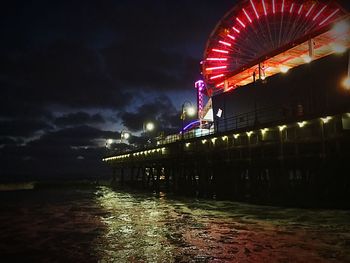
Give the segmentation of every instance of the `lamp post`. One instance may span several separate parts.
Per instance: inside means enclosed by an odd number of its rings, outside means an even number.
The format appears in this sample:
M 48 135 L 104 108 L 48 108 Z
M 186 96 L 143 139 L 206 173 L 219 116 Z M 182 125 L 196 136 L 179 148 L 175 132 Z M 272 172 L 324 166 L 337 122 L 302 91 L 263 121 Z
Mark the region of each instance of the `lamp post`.
M 194 116 L 196 112 L 195 108 L 194 107 L 191 102 L 187 101 L 185 101 L 182 105 L 181 117 L 180 117 L 182 121 L 181 132 L 181 137 L 183 140 L 184 136 L 184 122 L 186 118 L 186 115 L 190 116 Z
M 151 143 L 149 142 L 150 138 L 149 140 L 146 135 L 148 132 L 152 132 L 155 128 L 155 124 L 152 122 L 143 122 L 143 134 L 146 138 L 147 139 L 147 143 Z
M 123 139 L 125 139 L 127 141 L 130 137 L 131 136 L 129 132 L 125 130 L 122 130 L 120 135 L 121 137 L 120 142 L 123 143 Z

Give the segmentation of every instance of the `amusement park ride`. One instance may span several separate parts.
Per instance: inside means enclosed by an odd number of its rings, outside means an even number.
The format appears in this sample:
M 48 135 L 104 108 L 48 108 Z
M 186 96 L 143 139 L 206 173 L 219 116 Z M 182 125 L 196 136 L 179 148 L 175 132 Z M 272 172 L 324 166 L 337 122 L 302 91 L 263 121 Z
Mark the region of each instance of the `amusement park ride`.
M 212 100 L 216 95 L 242 88 L 253 82 L 260 81 L 280 73 L 287 73 L 289 70 L 333 54 L 345 52 L 350 46 L 350 32 L 349 13 L 335 1 L 297 0 L 243 0 L 227 13 L 218 23 L 207 41 L 203 61 L 201 62 L 203 79 L 196 82 L 198 113 L 198 123 L 201 128 L 205 123 L 213 122 L 213 115 L 221 113 L 213 113 Z M 349 86 L 349 72 L 345 84 Z M 205 97 L 209 98 L 205 106 Z

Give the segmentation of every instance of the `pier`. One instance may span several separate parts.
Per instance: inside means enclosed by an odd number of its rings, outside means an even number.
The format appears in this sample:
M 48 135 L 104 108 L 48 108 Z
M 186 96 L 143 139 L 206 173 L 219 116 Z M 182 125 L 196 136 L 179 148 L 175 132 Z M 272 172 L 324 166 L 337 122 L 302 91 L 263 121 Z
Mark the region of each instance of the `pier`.
M 347 164 L 350 154 L 350 111 L 331 115 L 306 117 L 281 121 L 273 121 L 251 126 L 247 121 L 248 126 L 222 131 L 214 131 L 210 134 L 197 137 L 190 133 L 163 141 L 159 141 L 156 146 L 104 158 L 103 161 L 109 164 L 113 170 L 113 179 L 119 183 L 156 191 L 165 191 L 206 197 L 225 198 L 237 200 L 245 200 L 260 203 L 311 205 L 316 203 L 322 206 L 336 203 L 340 206 L 345 205 L 350 196 L 350 180 L 347 169 Z M 222 122 L 231 123 L 236 123 L 236 117 Z M 253 118 L 254 112 L 245 116 L 249 121 L 249 115 Z

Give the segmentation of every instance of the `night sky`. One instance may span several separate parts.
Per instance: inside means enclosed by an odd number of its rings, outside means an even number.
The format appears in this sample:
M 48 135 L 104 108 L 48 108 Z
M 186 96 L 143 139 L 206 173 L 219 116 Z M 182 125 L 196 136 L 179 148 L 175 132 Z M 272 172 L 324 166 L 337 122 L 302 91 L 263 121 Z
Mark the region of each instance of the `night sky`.
M 200 76 L 200 63 L 208 36 L 221 17 L 236 3 L 232 0 L 211 1 L 187 0 L 161 1 L 137 0 L 133 1 L 119 0 L 98 1 L 9 1 L 2 5 L 0 13 L 0 83 L 1 87 L 0 106 L 0 173 L 2 181 L 94 177 L 111 173 L 100 160 L 107 152 L 105 145 L 107 139 L 120 139 L 120 131 L 125 130 L 132 132 L 131 142 L 139 142 L 144 121 L 153 120 L 157 126 L 157 132 L 173 133 L 180 129 L 180 107 L 185 100 L 196 102 L 193 84 Z M 114 143 L 113 148 L 120 149 L 127 146 Z

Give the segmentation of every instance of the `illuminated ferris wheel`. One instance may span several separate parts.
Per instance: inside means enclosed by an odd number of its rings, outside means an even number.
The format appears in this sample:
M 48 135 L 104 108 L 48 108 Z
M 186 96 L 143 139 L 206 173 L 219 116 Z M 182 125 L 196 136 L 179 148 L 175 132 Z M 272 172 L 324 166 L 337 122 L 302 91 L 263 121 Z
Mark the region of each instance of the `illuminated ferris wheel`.
M 349 28 L 341 25 L 335 30 L 331 30 L 337 22 L 348 20 L 348 13 L 335 1 L 295 0 L 243 0 L 226 14 L 219 22 L 211 34 L 206 46 L 202 66 L 202 73 L 210 97 L 213 93 L 227 91 L 247 84 L 258 78 L 262 79 L 281 72 L 285 72 L 291 68 L 331 54 L 335 49 L 350 46 L 349 39 Z

